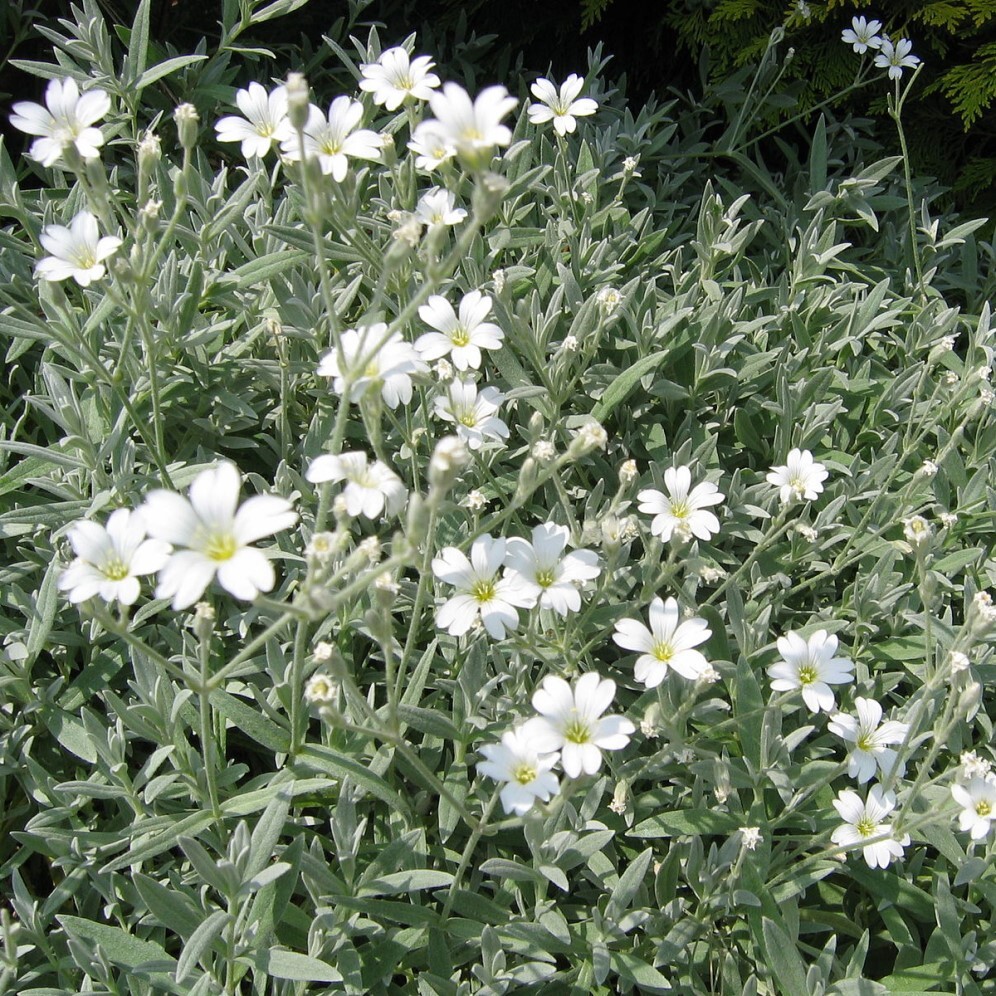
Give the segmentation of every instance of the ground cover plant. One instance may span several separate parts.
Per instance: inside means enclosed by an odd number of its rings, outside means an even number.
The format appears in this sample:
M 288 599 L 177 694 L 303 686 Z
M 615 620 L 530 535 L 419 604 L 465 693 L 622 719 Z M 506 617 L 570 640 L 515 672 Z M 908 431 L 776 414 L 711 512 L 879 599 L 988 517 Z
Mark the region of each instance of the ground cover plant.
M 388 40 L 359 23 L 362 4 L 329 32 L 326 65 L 302 73 L 238 39 L 249 27 L 292 12 L 301 0 L 225 0 L 221 45 L 188 54 L 160 49 L 150 37 L 148 2 L 129 26 L 112 25 L 86 0 L 51 35 L 55 61 L 22 65 L 43 81 L 9 110 L 31 142 L 23 163 L 0 153 L 0 323 L 7 357 L 0 484 L 2 536 L 2 988 L 25 993 L 565 992 L 803 993 L 984 992 L 995 952 L 992 748 L 993 526 L 992 247 L 973 236 L 983 222 L 931 214 L 938 190 L 918 182 L 904 157 L 884 157 L 859 121 L 816 115 L 810 150 L 769 165 L 748 142 L 761 94 L 749 83 L 634 111 L 608 80 L 600 51 L 566 80 L 456 81 L 412 37 Z M 841 25 L 841 43 L 879 75 L 899 135 L 918 64 L 903 39 L 886 37 L 872 12 Z

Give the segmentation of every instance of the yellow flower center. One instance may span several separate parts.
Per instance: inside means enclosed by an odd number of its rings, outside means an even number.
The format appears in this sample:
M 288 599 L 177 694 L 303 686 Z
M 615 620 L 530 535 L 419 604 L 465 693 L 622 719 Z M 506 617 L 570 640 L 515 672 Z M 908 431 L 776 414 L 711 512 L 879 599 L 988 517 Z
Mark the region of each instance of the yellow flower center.
M 463 347 L 469 344 L 470 340 L 470 334 L 462 325 L 458 325 L 450 334 L 450 338 L 453 345 L 457 347 Z
M 516 766 L 512 773 L 515 781 L 523 785 L 527 785 L 536 779 L 538 772 L 535 766 L 527 762 L 523 762 Z
M 234 537 L 230 534 L 213 535 L 204 546 L 204 553 L 211 559 L 217 561 L 227 561 L 238 551 L 238 545 Z
M 460 423 L 469 428 L 475 427 L 477 423 L 477 416 L 472 412 L 461 415 L 458 419 Z
M 984 817 L 989 817 L 992 812 L 992 806 L 988 801 L 982 800 L 975 806 L 977 815 Z
M 863 837 L 870 837 L 876 835 L 876 823 L 866 816 L 860 819 L 856 825 L 857 832 Z
M 669 643 L 663 642 L 659 642 L 653 646 L 652 651 L 653 655 L 659 660 L 665 663 L 669 662 L 674 655 L 675 651 Z
M 818 677 L 817 669 L 811 664 L 800 666 L 798 673 L 798 677 L 801 685 L 807 685 L 816 681 Z
M 672 502 L 670 510 L 671 514 L 676 518 L 683 519 L 687 518 L 690 514 L 691 510 L 686 501 L 681 501 L 677 502 Z
M 876 746 L 873 736 L 869 733 L 866 732 L 859 735 L 856 742 L 857 749 L 870 752 L 874 750 Z
M 129 576 L 129 567 L 118 559 L 113 559 L 104 564 L 102 571 L 106 578 L 112 581 L 119 581 L 123 580 Z
M 538 585 L 544 588 L 551 586 L 555 580 L 555 575 L 553 570 L 541 570 L 536 573 L 535 580 Z
M 566 725 L 563 732 L 564 739 L 569 742 L 577 744 L 589 743 L 591 736 L 590 727 L 575 714 Z
M 480 580 L 473 583 L 470 590 L 472 597 L 480 603 L 485 603 L 495 598 L 496 593 L 496 589 L 493 581 L 487 580 Z

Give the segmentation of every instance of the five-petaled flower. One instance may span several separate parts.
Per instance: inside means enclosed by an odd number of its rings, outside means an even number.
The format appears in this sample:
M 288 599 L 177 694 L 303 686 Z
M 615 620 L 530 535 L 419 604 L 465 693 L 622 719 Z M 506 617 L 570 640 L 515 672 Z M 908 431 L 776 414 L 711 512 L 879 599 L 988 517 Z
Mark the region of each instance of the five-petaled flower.
M 59 590 L 68 591 L 69 602 L 78 603 L 97 596 L 107 602 L 118 601 L 124 605 L 132 605 L 139 595 L 140 587 L 139 577 L 159 571 L 166 563 L 171 552 L 171 545 L 158 539 L 146 539 L 146 526 L 141 516 L 124 509 L 118 509 L 109 516 L 106 527 L 90 520 L 80 520 L 71 525 L 67 534 L 77 558 L 59 575 L 58 584 Z
M 326 117 L 317 106 L 311 105 L 302 136 L 292 134 L 281 142 L 281 151 L 291 160 L 314 157 L 318 158 L 322 172 L 331 175 L 335 181 L 341 183 L 347 176 L 350 158 L 376 160 L 380 158 L 383 146 L 381 135 L 368 129 L 356 129 L 363 117 L 363 104 L 341 95 L 332 101 Z
M 535 526 L 532 532 L 532 542 L 517 537 L 507 540 L 507 566 L 521 577 L 542 608 L 550 608 L 562 616 L 580 610 L 581 598 L 577 587 L 584 582 L 597 578 L 600 573 L 597 554 L 585 549 L 564 554 L 570 533 L 567 527 L 548 522 Z
M 912 50 L 912 43 L 906 38 L 899 39 L 894 46 L 890 39 L 883 37 L 879 49 L 879 53 L 875 56 L 874 65 L 878 68 L 888 69 L 888 77 L 895 80 L 900 80 L 904 68 L 915 68 L 919 65 L 921 60 L 916 56 L 911 54 Z
M 236 103 L 244 117 L 232 115 L 223 117 L 214 125 L 218 140 L 222 142 L 241 142 L 241 150 L 244 158 L 263 157 L 268 153 L 272 145 L 292 140 L 294 132 L 287 115 L 287 91 L 285 86 L 277 86 L 269 95 L 263 86 L 256 82 L 250 82 L 247 89 L 239 89 L 236 94 Z
M 416 129 L 412 139 L 417 143 L 425 140 L 425 135 L 432 135 L 474 167 L 483 166 L 495 146 L 508 146 L 512 133 L 501 121 L 518 103 L 517 99 L 510 96 L 506 88 L 499 85 L 487 87 L 473 100 L 460 85 L 447 81 L 440 92 L 434 92 L 429 98 L 430 108 L 435 117 L 422 122 Z
M 306 474 L 307 480 L 313 483 L 347 481 L 342 494 L 348 515 L 356 517 L 361 514 L 372 520 L 378 518 L 385 509 L 388 515 L 398 514 L 407 499 L 407 489 L 399 477 L 385 464 L 377 459 L 371 464 L 364 452 L 347 452 L 336 455 L 328 454 L 317 457 L 310 465 Z
M 561 136 L 576 131 L 576 118 L 593 114 L 598 110 L 598 103 L 590 98 L 578 98 L 585 82 L 584 78 L 572 73 L 560 86 L 559 93 L 554 83 L 544 78 L 537 79 L 530 88 L 533 95 L 540 103 L 531 104 L 528 109 L 528 120 L 534 124 L 542 124 L 552 120 L 555 131 Z
M 401 403 L 408 404 L 412 398 L 412 375 L 423 372 L 427 369 L 412 345 L 403 340 L 399 331 L 385 338 L 388 327 L 384 322 L 345 331 L 340 337 L 342 361 L 334 348 L 322 358 L 317 369 L 318 376 L 333 377 L 333 390 L 341 396 L 346 389 L 347 377 L 351 383 L 350 400 L 357 403 L 370 388 L 379 389 L 385 404 L 394 410 Z
M 532 703 L 539 716 L 536 720 L 537 744 L 541 751 L 560 751 L 563 770 L 569 777 L 576 778 L 583 774 L 595 774 L 602 765 L 602 750 L 618 750 L 626 747 L 636 728 L 631 721 L 619 715 L 602 715 L 613 701 L 616 686 L 612 680 L 603 680 L 597 672 L 588 672 L 580 677 L 573 686 L 558 676 L 547 676 L 532 697 Z
M 556 753 L 544 753 L 539 746 L 539 737 L 544 735 L 537 725 L 537 720 L 533 719 L 512 730 L 504 733 L 500 743 L 484 745 L 477 751 L 486 759 L 476 765 L 481 774 L 506 784 L 500 791 L 500 798 L 505 812 L 522 816 L 530 810 L 536 800 L 547 801 L 558 791 L 559 782 L 552 770 L 560 756 Z
M 440 83 L 439 77 L 430 71 L 435 64 L 429 56 L 418 56 L 413 61 L 403 47 L 394 47 L 383 51 L 376 62 L 361 65 L 362 78 L 359 83 L 360 90 L 371 93 L 375 104 L 383 105 L 387 111 L 395 111 L 408 99 L 422 101 L 428 100 Z
M 821 629 L 815 632 L 807 639 L 794 631 L 777 639 L 777 648 L 783 659 L 766 669 L 774 691 L 787 691 L 800 688 L 804 702 L 811 712 L 830 712 L 835 706 L 835 697 L 830 685 L 849 683 L 854 680 L 853 663 L 847 658 L 835 656 L 838 646 L 838 638 Z
M 508 425 L 496 415 L 505 396 L 494 387 L 485 387 L 479 391 L 475 383 L 469 380 L 456 379 L 448 387 L 447 394 L 434 398 L 434 409 L 437 417 L 455 423 L 457 434 L 471 450 L 479 450 L 488 439 L 503 443 L 509 436 Z
M 969 831 L 972 840 L 979 840 L 988 835 L 992 822 L 996 817 L 996 783 L 988 777 L 974 777 L 965 785 L 958 783 L 951 785 L 951 792 L 955 801 L 962 809 L 958 816 L 960 830 Z
M 635 664 L 635 678 L 650 689 L 662 683 L 669 670 L 673 670 L 688 680 L 696 680 L 706 672 L 708 664 L 703 654 L 694 648 L 708 640 L 712 633 L 704 619 L 694 617 L 681 621 L 677 602 L 672 596 L 665 601 L 655 596 L 649 608 L 650 629 L 637 620 L 623 619 L 615 623 L 614 642 L 625 649 L 641 653 Z
M 498 576 L 506 561 L 506 540 L 483 534 L 472 543 L 469 558 L 456 547 L 445 547 L 432 562 L 432 571 L 437 579 L 456 588 L 457 592 L 437 610 L 436 624 L 455 637 L 469 631 L 479 616 L 488 634 L 497 639 L 505 639 L 506 630 L 516 630 L 519 620 L 517 608 L 532 608 L 536 597 L 520 576 L 513 571 L 506 571 L 502 577 Z
M 31 145 L 28 155 L 46 167 L 54 165 L 68 147 L 73 146 L 83 159 L 97 158 L 104 139 L 101 130 L 92 126 L 106 115 L 110 108 L 110 98 L 104 90 L 94 89 L 81 95 L 74 79 L 68 78 L 62 80 L 52 79 L 46 89 L 45 98 L 46 106 L 26 101 L 14 103 L 11 125 L 28 134 L 38 136 Z
M 881 786 L 876 785 L 871 788 L 864 802 L 856 792 L 849 790 L 840 791 L 833 804 L 844 823 L 836 828 L 831 835 L 832 842 L 840 846 L 862 845 L 863 856 L 870 868 L 885 868 L 895 859 L 903 857 L 903 848 L 911 842 L 908 833 L 897 839 L 893 834 L 892 825 L 884 820 L 896 806 L 896 798 L 893 792 L 882 790 Z
M 842 41 L 853 46 L 854 53 L 863 54 L 869 49 L 878 50 L 883 40 L 878 34 L 882 28 L 882 22 L 876 19 L 869 21 L 863 16 L 854 16 L 852 20 L 851 27 L 843 30 L 841 37 Z
M 421 335 L 415 342 L 415 347 L 423 361 L 432 361 L 448 355 L 458 370 L 465 371 L 470 367 L 477 369 L 481 366 L 481 349 L 499 349 L 505 334 L 497 324 L 485 321 L 491 312 L 492 300 L 475 289 L 462 297 L 458 313 L 442 295 L 433 295 L 419 309 L 420 318 L 435 330 Z
M 69 227 L 58 225 L 45 226 L 39 238 L 43 246 L 51 255 L 40 260 L 35 267 L 35 275 L 45 280 L 56 282 L 72 277 L 79 285 L 85 287 L 104 276 L 106 268 L 103 262 L 121 246 L 123 240 L 114 236 L 100 237 L 97 220 L 89 211 L 81 211 L 72 220 Z
M 827 728 L 853 746 L 848 758 L 848 775 L 860 784 L 870 781 L 878 768 L 884 776 L 888 776 L 896 765 L 897 753 L 887 745 L 903 744 L 909 729 L 908 724 L 892 721 L 882 722 L 883 711 L 881 705 L 873 699 L 855 697 L 857 716 L 841 713 L 833 714 Z M 895 773 L 901 777 L 905 768 L 903 764 Z
M 829 476 L 824 464 L 814 461 L 811 451 L 794 448 L 789 452 L 786 465 L 774 466 L 766 477 L 767 482 L 779 488 L 781 503 L 787 503 L 796 500 L 803 499 L 808 501 L 815 500 L 823 490 L 823 482 Z
M 687 466 L 665 469 L 664 482 L 669 494 L 653 489 L 645 489 L 638 493 L 639 511 L 656 516 L 651 523 L 651 534 L 659 536 L 666 542 L 675 537 L 684 541 L 692 536 L 708 541 L 721 528 L 718 519 L 708 508 L 722 502 L 725 496 L 711 482 L 703 482 L 691 488 L 691 472 Z
M 451 226 L 459 223 L 467 217 L 467 212 L 464 208 L 456 208 L 455 197 L 451 191 L 438 187 L 433 187 L 424 193 L 419 200 L 415 212 L 419 219 L 427 226 Z
M 289 501 L 274 495 L 255 495 L 239 506 L 240 473 L 234 465 L 226 462 L 198 474 L 190 486 L 187 498 L 170 491 L 156 490 L 147 495 L 142 510 L 150 535 L 178 547 L 160 572 L 156 597 L 172 599 L 173 610 L 187 608 L 198 600 L 215 576 L 223 588 L 240 600 L 250 600 L 274 587 L 274 569 L 264 553 L 248 544 L 294 525 L 298 518 Z

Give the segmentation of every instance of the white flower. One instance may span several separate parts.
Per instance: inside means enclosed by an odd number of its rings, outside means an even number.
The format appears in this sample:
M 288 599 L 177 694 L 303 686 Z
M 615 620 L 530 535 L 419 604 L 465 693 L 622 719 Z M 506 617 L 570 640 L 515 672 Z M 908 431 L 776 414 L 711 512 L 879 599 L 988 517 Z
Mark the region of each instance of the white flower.
M 779 488 L 781 503 L 787 503 L 795 499 L 815 500 L 823 490 L 822 482 L 828 477 L 828 472 L 823 464 L 814 461 L 810 451 L 793 448 L 788 455 L 787 464 L 773 467 L 766 477 L 767 482 Z
M 328 454 L 317 457 L 311 464 L 306 474 L 306 479 L 312 483 L 348 481 L 342 493 L 345 500 L 347 513 L 354 517 L 361 514 L 372 520 L 378 518 L 385 509 L 388 515 L 395 515 L 401 510 L 407 498 L 407 489 L 399 477 L 386 465 L 378 460 L 369 465 L 364 452 L 348 452 L 337 455 Z
M 416 213 L 426 226 L 446 226 L 458 224 L 467 217 L 467 210 L 455 207 L 455 195 L 450 191 L 437 187 L 433 187 L 421 196 L 416 207 Z
M 510 96 L 504 86 L 492 86 L 485 89 L 472 101 L 468 93 L 456 83 L 448 82 L 443 85 L 442 92 L 435 92 L 429 98 L 430 107 L 435 117 L 424 122 L 417 128 L 414 138 L 418 139 L 423 128 L 428 132 L 436 132 L 447 147 L 451 147 L 456 153 L 477 163 L 496 146 L 507 146 L 511 140 L 511 130 L 500 122 L 519 102 Z
M 125 606 L 136 602 L 140 589 L 139 577 L 161 570 L 172 550 L 168 543 L 153 539 L 146 539 L 146 527 L 141 517 L 125 509 L 118 509 L 109 516 L 106 527 L 89 520 L 81 520 L 70 525 L 67 535 L 77 557 L 59 576 L 58 589 L 67 592 L 70 603 L 80 603 L 97 595 L 106 602 L 117 600 Z
M 561 616 L 580 610 L 581 598 L 577 587 L 583 582 L 597 578 L 600 573 L 597 554 L 589 550 L 579 550 L 563 555 L 570 535 L 569 528 L 550 523 L 535 526 L 532 532 L 532 543 L 519 537 L 507 540 L 506 565 L 520 577 L 541 608 L 551 608 Z
M 979 591 L 973 597 L 972 607 L 979 618 L 980 622 L 985 625 L 996 623 L 996 604 L 988 591 Z
M 546 463 L 553 459 L 556 455 L 556 449 L 554 443 L 548 440 L 540 439 L 533 446 L 531 452 L 532 457 L 539 462 Z
M 268 153 L 272 144 L 290 141 L 295 135 L 287 115 L 287 92 L 285 86 L 278 86 L 268 95 L 263 85 L 252 81 L 246 89 L 239 89 L 236 94 L 236 103 L 244 116 L 224 116 L 215 125 L 218 140 L 222 142 L 241 142 L 242 155 L 246 158 L 263 157 Z
M 437 331 L 422 334 L 415 342 L 415 347 L 423 361 L 432 361 L 449 354 L 454 366 L 462 372 L 469 368 L 480 369 L 482 349 L 499 349 L 505 334 L 497 325 L 485 321 L 491 310 L 491 299 L 475 289 L 462 297 L 458 315 L 448 301 L 440 295 L 433 295 L 419 309 L 420 319 Z
M 903 743 L 909 730 L 908 724 L 892 721 L 882 722 L 882 706 L 873 699 L 857 697 L 855 701 L 857 717 L 842 713 L 835 713 L 828 724 L 828 730 L 854 746 L 848 757 L 848 775 L 862 784 L 870 780 L 878 768 L 883 776 L 888 776 L 896 764 L 896 752 L 886 745 Z M 895 772 L 900 778 L 906 769 L 904 765 Z
M 687 466 L 665 469 L 664 482 L 670 494 L 666 495 L 657 489 L 648 489 L 638 492 L 639 511 L 655 516 L 651 524 L 651 533 L 667 542 L 674 536 L 684 541 L 691 536 L 708 541 L 721 527 L 716 516 L 706 508 L 723 502 L 724 496 L 713 483 L 707 482 L 700 483 L 690 490 L 691 472 Z
M 151 536 L 186 549 L 176 550 L 160 573 L 156 597 L 172 597 L 174 610 L 186 608 L 196 602 L 216 575 L 221 586 L 238 599 L 249 600 L 272 589 L 275 581 L 272 565 L 262 552 L 248 544 L 294 525 L 298 517 L 286 499 L 272 495 L 254 495 L 239 507 L 240 473 L 232 463 L 222 463 L 217 468 L 202 471 L 189 487 L 189 499 L 165 490 L 152 491 L 146 498 L 142 510 Z
M 883 37 L 881 41 L 879 54 L 875 56 L 874 65 L 878 68 L 888 69 L 889 78 L 899 80 L 902 75 L 903 68 L 915 68 L 922 61 L 917 57 L 911 54 L 912 44 L 908 39 L 901 38 L 894 46 L 890 39 Z
M 14 103 L 10 121 L 13 126 L 30 135 L 40 136 L 31 145 L 28 155 L 46 167 L 54 165 L 67 147 L 74 146 L 83 159 L 97 158 L 104 139 L 101 130 L 92 126 L 109 112 L 111 100 L 105 91 L 98 89 L 91 90 L 81 96 L 75 79 L 49 81 L 45 95 L 46 106 L 31 102 Z
M 318 107 L 311 105 L 303 133 L 304 157 L 318 156 L 323 174 L 331 174 L 335 182 L 342 182 L 347 175 L 350 158 L 377 160 L 381 157 L 382 143 L 379 133 L 366 129 L 356 130 L 363 117 L 363 107 L 360 102 L 351 100 L 348 96 L 341 96 L 333 100 L 326 119 Z M 281 149 L 288 158 L 299 161 L 302 157 L 300 137 L 296 133 L 281 141 Z
M 930 541 L 933 531 L 931 526 L 926 519 L 918 515 L 916 515 L 903 520 L 904 528 L 904 535 L 908 542 L 915 547 L 923 545 Z
M 970 665 L 970 660 L 968 656 L 962 652 L 958 651 L 951 651 L 948 656 L 948 662 L 952 672 L 955 673 L 967 670 Z
M 354 378 L 350 394 L 350 401 L 357 402 L 369 388 L 379 389 L 386 404 L 394 410 L 401 403 L 409 404 L 412 397 L 411 375 L 424 372 L 426 368 L 411 344 L 403 341 L 400 332 L 393 333 L 374 353 L 374 347 L 383 340 L 387 329 L 386 322 L 344 331 L 340 337 L 343 364 L 334 348 L 320 360 L 317 372 L 320 376 L 333 377 L 333 390 L 341 396 L 346 386 L 345 374 L 347 370 Z
M 959 817 L 959 828 L 963 831 L 970 831 L 970 835 L 973 840 L 979 840 L 988 835 L 992 822 L 996 817 L 996 783 L 982 777 L 973 777 L 968 785 L 956 784 L 951 785 L 951 792 L 957 804 L 962 807 Z
M 558 791 L 559 783 L 552 769 L 560 756 L 556 753 L 544 753 L 537 749 L 537 733 L 536 720 L 531 720 L 502 735 L 501 743 L 482 746 L 478 751 L 486 759 L 477 765 L 479 771 L 485 776 L 508 783 L 499 791 L 504 811 L 522 816 L 531 809 L 536 799 L 547 801 Z
M 635 664 L 635 678 L 649 688 L 659 686 L 671 668 L 689 681 L 698 679 L 706 669 L 707 662 L 703 654 L 694 648 L 708 640 L 711 634 L 704 619 L 693 617 L 679 622 L 679 610 L 675 598 L 669 597 L 666 602 L 655 596 L 649 608 L 650 630 L 637 620 L 625 619 L 615 622 L 614 642 L 625 649 L 641 653 Z
M 783 659 L 767 669 L 768 676 L 772 679 L 771 686 L 774 691 L 786 691 L 801 687 L 803 700 L 811 712 L 825 711 L 829 712 L 834 708 L 835 700 L 830 685 L 853 682 L 853 663 L 846 658 L 834 656 L 838 646 L 838 638 L 821 629 L 812 634 L 807 640 L 794 631 L 777 639 L 777 648 Z
M 464 498 L 463 503 L 467 508 L 474 512 L 480 512 L 489 502 L 482 492 L 477 489 L 472 489 Z
M 530 89 L 533 95 L 540 103 L 530 105 L 528 109 L 528 120 L 534 124 L 541 124 L 552 120 L 556 133 L 561 136 L 576 131 L 576 117 L 594 114 L 598 108 L 597 102 L 590 98 L 577 99 L 585 83 L 584 78 L 572 73 L 562 84 L 558 93 L 556 86 L 549 79 L 541 78 L 532 84 Z
M 958 522 L 958 514 L 946 511 L 942 511 L 938 513 L 937 517 L 943 528 L 951 528 Z
M 981 758 L 973 751 L 965 751 L 960 754 L 959 762 L 962 769 L 958 777 L 968 780 L 979 778 L 988 779 L 992 765 L 988 759 Z
M 479 450 L 488 438 L 500 442 L 509 437 L 509 428 L 496 414 L 505 397 L 495 387 L 485 387 L 480 392 L 472 381 L 456 379 L 448 387 L 447 395 L 434 398 L 435 415 L 443 419 L 455 423 L 457 434 L 471 450 Z
M 903 848 L 910 843 L 909 835 L 905 833 L 901 839 L 893 838 L 891 824 L 883 821 L 896 806 L 896 796 L 891 792 L 883 792 L 879 785 L 872 787 L 864 803 L 855 791 L 843 790 L 832 803 L 845 823 L 833 830 L 831 841 L 839 846 L 853 846 L 880 836 L 885 839 L 863 844 L 862 851 L 868 866 L 872 868 L 885 868 L 895 859 L 903 857 Z
M 360 67 L 363 78 L 358 85 L 361 90 L 371 93 L 375 104 L 383 105 L 387 111 L 396 111 L 406 99 L 426 101 L 440 84 L 439 76 L 429 71 L 435 64 L 429 56 L 420 56 L 411 61 L 407 51 L 401 47 L 393 47 L 382 52 L 377 62 L 364 64 Z
M 745 827 L 738 828 L 740 833 L 742 846 L 747 850 L 754 851 L 763 838 L 759 827 Z
M 616 288 L 610 287 L 603 287 L 596 293 L 596 300 L 599 306 L 607 315 L 611 315 L 618 308 L 622 302 L 622 295 Z
M 68 228 L 60 225 L 45 226 L 40 236 L 41 244 L 51 255 L 40 260 L 35 267 L 35 275 L 48 281 L 60 281 L 71 277 L 81 286 L 85 287 L 104 276 L 106 269 L 103 262 L 121 246 L 122 239 L 112 236 L 100 237 L 96 218 L 90 212 L 82 211 L 73 218 Z
M 570 778 L 578 778 L 582 773 L 595 774 L 601 766 L 603 750 L 617 750 L 625 748 L 636 728 L 630 720 L 616 715 L 602 716 L 613 700 L 616 686 L 612 680 L 604 680 L 595 672 L 588 672 L 580 677 L 572 688 L 563 678 L 548 675 L 532 698 L 532 705 L 541 716 L 535 721 L 536 727 L 547 739 L 538 736 L 539 750 L 560 750 L 563 769 Z
M 469 558 L 455 547 L 445 547 L 432 562 L 432 569 L 436 578 L 455 587 L 458 592 L 440 607 L 436 616 L 437 625 L 457 637 L 469 630 L 479 616 L 489 635 L 500 640 L 505 638 L 506 629 L 515 630 L 519 623 L 517 607 L 530 608 L 535 604 L 535 595 L 515 572 L 507 572 L 499 579 L 498 574 L 506 560 L 506 540 L 485 535 L 477 538 L 472 544 Z
M 303 696 L 307 704 L 321 709 L 336 705 L 339 695 L 339 683 L 322 673 L 317 673 L 309 678 L 303 691 Z
M 864 16 L 854 16 L 852 20 L 852 28 L 844 29 L 841 36 L 843 43 L 851 44 L 855 53 L 864 54 L 869 48 L 877 49 L 881 46 L 883 39 L 877 34 L 882 28 L 882 22 L 874 19 L 868 22 Z
M 938 473 L 939 467 L 933 460 L 925 459 L 920 469 L 924 476 L 929 477 L 933 477 Z
M 438 122 L 430 119 L 420 123 L 415 129 L 407 147 L 416 154 L 415 165 L 417 169 L 425 171 L 434 171 L 444 162 L 456 155 L 456 149 L 449 141 Z

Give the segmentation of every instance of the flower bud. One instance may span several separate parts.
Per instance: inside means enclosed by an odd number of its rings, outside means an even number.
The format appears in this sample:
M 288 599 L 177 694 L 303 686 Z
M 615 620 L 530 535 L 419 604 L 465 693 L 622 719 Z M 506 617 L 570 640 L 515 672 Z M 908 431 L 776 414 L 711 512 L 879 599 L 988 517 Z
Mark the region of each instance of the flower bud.
M 297 131 L 302 131 L 307 123 L 310 109 L 310 95 L 308 83 L 304 75 L 298 72 L 290 72 L 288 76 L 285 85 L 287 97 L 287 114 L 292 127 Z
M 443 492 L 448 491 L 455 481 L 461 469 L 469 462 L 470 454 L 464 442 L 457 436 L 444 436 L 437 444 L 429 461 L 429 482 L 432 489 Z
M 176 124 L 180 146 L 187 151 L 191 150 L 196 146 L 197 138 L 199 117 L 195 107 L 189 103 L 183 103 L 178 106 L 174 112 L 174 120 Z
M 505 177 L 489 172 L 482 175 L 475 186 L 472 198 L 472 205 L 474 213 L 479 222 L 485 222 L 493 216 L 508 190 L 509 182 Z
M 606 449 L 608 438 L 605 429 L 596 421 L 592 420 L 584 424 L 573 437 L 567 453 L 569 459 L 576 460 L 586 455 L 596 449 Z

